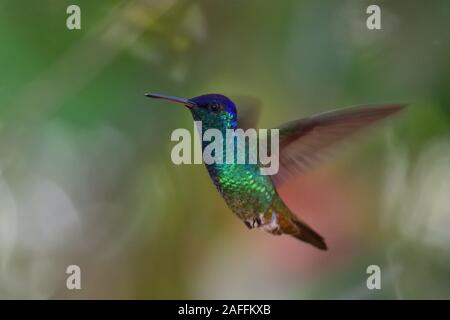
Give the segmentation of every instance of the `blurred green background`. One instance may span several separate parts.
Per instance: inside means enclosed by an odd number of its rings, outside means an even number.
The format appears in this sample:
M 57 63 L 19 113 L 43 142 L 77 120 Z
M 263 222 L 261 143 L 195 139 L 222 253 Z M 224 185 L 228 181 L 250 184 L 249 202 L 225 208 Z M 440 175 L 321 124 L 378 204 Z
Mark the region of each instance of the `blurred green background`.
M 372 299 L 450 298 L 450 2 L 446 0 L 422 1 L 235 1 L 142 0 L 116 1 L 24 1 L 0 0 L 0 298 L 115 298 Z M 287 237 L 274 237 L 259 231 L 250 231 L 229 211 L 201 165 L 174 166 L 170 159 L 170 133 L 177 127 L 193 128 L 189 113 L 181 108 L 142 96 L 149 91 L 189 97 L 211 92 L 253 95 L 265 102 L 260 127 L 269 128 L 290 120 L 349 105 L 392 102 L 408 102 L 408 111 L 372 130 L 335 159 L 279 190 L 291 208 L 325 237 L 330 250 L 324 253 Z M 78 264 L 82 271 L 82 290 L 69 291 L 66 287 L 66 266 Z M 366 7 L 371 4 L 381 5 L 382 31 L 366 29 Z M 81 7 L 81 30 L 66 29 L 66 7 L 72 3 Z M 368 290 L 366 268 L 373 264 L 381 267 L 382 290 Z

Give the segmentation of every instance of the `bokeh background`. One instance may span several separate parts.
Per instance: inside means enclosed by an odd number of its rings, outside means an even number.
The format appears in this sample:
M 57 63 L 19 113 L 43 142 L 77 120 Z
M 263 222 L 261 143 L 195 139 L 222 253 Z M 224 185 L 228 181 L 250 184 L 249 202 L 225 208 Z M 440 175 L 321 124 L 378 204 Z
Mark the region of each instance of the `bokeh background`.
M 0 298 L 113 298 L 176 298 L 375 299 L 450 298 L 450 2 L 446 0 L 420 1 L 315 1 L 222 1 L 198 0 L 26 1 L 0 0 Z M 369 103 L 408 102 L 408 111 L 366 133 L 336 158 L 279 190 L 288 204 L 327 239 L 330 250 L 324 253 L 288 237 L 274 237 L 259 231 L 250 231 L 230 213 L 201 165 L 174 166 L 170 159 L 170 132 L 179 127 L 193 128 L 189 113 L 181 108 L 142 96 L 149 91 L 189 97 L 210 92 L 253 95 L 264 101 L 260 126 L 269 128 L 289 120 L 344 106 Z M 382 31 L 371 31 L 366 28 L 366 7 L 372 3 L 382 6 Z M 66 290 L 66 266 L 74 264 L 82 267 L 82 290 Z M 72 3 L 81 6 L 81 30 L 70 31 L 66 27 L 66 7 Z M 377 264 L 382 271 L 382 290 L 367 290 L 367 266 Z

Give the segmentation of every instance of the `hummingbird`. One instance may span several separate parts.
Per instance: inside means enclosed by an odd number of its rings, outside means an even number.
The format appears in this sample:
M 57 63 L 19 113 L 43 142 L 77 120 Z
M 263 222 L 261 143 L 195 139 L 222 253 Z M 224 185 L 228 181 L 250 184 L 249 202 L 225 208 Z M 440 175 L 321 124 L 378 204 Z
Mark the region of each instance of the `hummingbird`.
M 280 196 L 277 191 L 281 185 L 290 179 L 306 172 L 312 168 L 323 159 L 333 145 L 342 140 L 346 139 L 368 126 L 394 114 L 404 109 L 405 105 L 399 104 L 380 104 L 351 107 L 328 112 L 289 122 L 279 127 L 279 171 L 273 175 L 262 175 L 259 164 L 214 163 L 205 165 L 212 181 L 230 209 L 240 218 L 249 229 L 261 229 L 274 235 L 290 235 L 321 250 L 327 250 L 327 246 L 323 237 L 304 222 L 289 208 Z M 207 94 L 188 99 L 153 93 L 145 93 L 147 97 L 167 100 L 187 107 L 195 121 L 202 121 L 203 130 L 218 129 L 224 134 L 227 129 L 238 129 L 245 120 L 238 117 L 237 107 L 231 99 L 221 94 Z M 206 146 L 203 141 L 202 148 Z

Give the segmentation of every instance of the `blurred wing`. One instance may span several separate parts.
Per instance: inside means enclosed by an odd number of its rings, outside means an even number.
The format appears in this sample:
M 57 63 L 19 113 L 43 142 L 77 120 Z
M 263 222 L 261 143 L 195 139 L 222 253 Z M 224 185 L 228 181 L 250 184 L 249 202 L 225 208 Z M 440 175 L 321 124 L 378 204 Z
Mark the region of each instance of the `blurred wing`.
M 290 178 L 301 174 L 310 169 L 324 158 L 329 151 L 330 147 L 341 140 L 378 121 L 402 110 L 406 105 L 394 104 L 387 105 L 376 105 L 362 106 L 333 111 L 321 114 L 304 119 L 296 120 L 288 123 L 280 129 L 280 140 L 279 159 L 280 165 L 279 172 L 271 177 L 274 183 L 278 186 Z
M 259 119 L 262 107 L 262 102 L 257 98 L 250 96 L 239 95 L 241 96 L 233 96 L 232 99 L 235 103 L 237 107 L 238 111 L 238 127 L 244 130 L 251 128 L 256 129 Z

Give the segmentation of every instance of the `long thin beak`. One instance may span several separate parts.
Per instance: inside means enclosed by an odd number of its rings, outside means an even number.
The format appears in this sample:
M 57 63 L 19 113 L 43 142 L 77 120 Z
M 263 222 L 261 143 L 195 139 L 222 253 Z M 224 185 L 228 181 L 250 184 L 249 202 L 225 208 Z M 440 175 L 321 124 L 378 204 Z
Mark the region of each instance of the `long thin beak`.
M 182 104 L 189 108 L 193 108 L 196 104 L 188 99 L 171 96 L 164 95 L 151 93 L 146 93 L 145 96 L 152 98 L 168 100 L 176 103 Z

